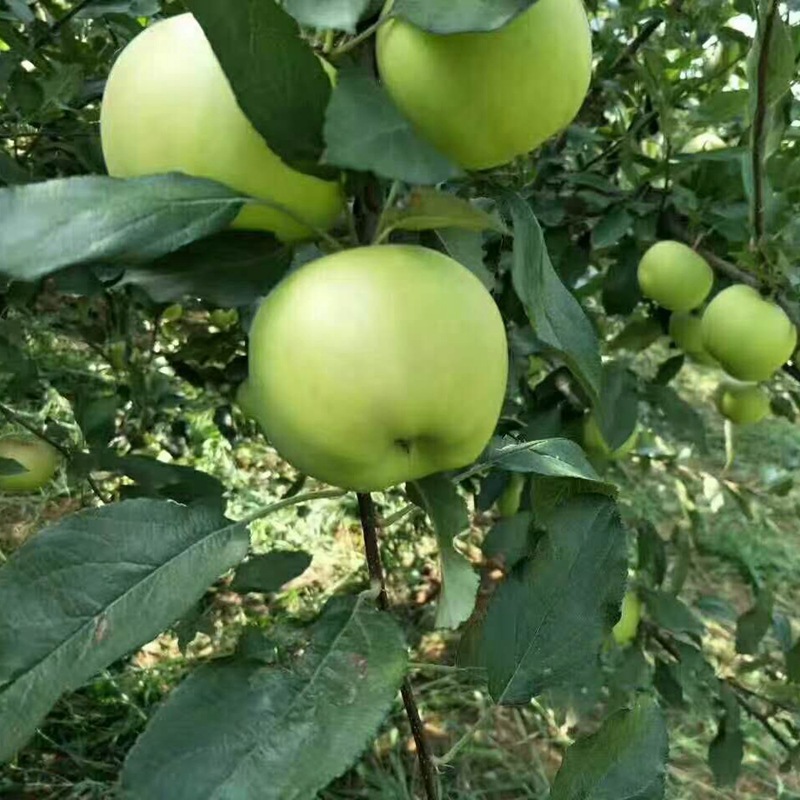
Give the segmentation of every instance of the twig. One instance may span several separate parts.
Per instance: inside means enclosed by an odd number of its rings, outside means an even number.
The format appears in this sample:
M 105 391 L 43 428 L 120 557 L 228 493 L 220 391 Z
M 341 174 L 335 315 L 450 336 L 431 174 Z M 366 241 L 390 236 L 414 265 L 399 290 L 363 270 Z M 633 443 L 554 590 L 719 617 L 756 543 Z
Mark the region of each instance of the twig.
M 72 457 L 72 453 L 68 448 L 52 439 L 44 434 L 33 425 L 22 418 L 5 405 L 0 402 L 0 412 L 11 422 L 24 428 L 38 438 L 45 442 L 59 452 L 68 462 Z M 99 500 L 105 504 L 110 502 L 103 494 L 97 483 L 91 475 L 86 476 L 88 485 Z
M 36 49 L 48 41 L 65 25 L 70 21 L 79 13 L 91 4 L 95 0 L 82 0 L 51 25 L 48 29 L 35 44 Z
M 369 493 L 359 493 L 357 497 L 364 540 L 367 563 L 371 582 L 378 590 L 377 605 L 382 611 L 388 611 L 389 605 L 386 591 L 385 578 L 378 542 L 378 524 L 374 503 Z M 437 800 L 438 796 L 436 774 L 430 747 L 414 696 L 410 681 L 406 677 L 401 687 L 401 694 L 416 746 L 418 760 L 425 788 L 426 800 Z
M 756 104 L 752 133 L 752 173 L 753 186 L 752 199 L 753 249 L 760 253 L 765 232 L 764 157 L 768 103 L 767 92 L 768 84 L 770 47 L 775 19 L 778 9 L 778 0 L 771 0 L 765 17 L 760 25 L 760 49 L 757 73 Z
M 382 25 L 392 18 L 390 14 L 386 14 L 381 16 L 376 22 L 354 37 L 328 53 L 329 58 L 334 59 L 351 51 L 376 33 Z

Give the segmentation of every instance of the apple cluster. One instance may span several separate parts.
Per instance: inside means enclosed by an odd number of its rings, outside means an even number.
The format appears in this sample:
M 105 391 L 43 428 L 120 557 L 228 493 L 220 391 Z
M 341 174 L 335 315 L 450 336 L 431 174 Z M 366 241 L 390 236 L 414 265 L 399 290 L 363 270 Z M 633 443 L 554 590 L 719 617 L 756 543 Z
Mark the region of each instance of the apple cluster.
M 712 269 L 703 257 L 685 244 L 675 241 L 660 241 L 647 250 L 639 265 L 638 278 L 643 295 L 673 312 L 669 325 L 670 336 L 685 353 L 700 363 L 719 366 L 734 380 L 721 384 L 717 406 L 722 414 L 736 424 L 750 424 L 761 420 L 770 412 L 769 397 L 758 384 L 768 380 L 790 359 L 797 345 L 797 329 L 783 309 L 748 285 L 738 283 L 722 290 L 710 301 L 701 315 L 695 312 L 706 301 L 713 287 L 714 277 Z
M 303 473 L 348 489 L 372 491 L 468 464 L 478 456 L 494 432 L 506 391 L 508 359 L 505 325 L 491 295 L 470 271 L 444 254 L 420 246 L 389 245 L 359 247 L 326 256 L 287 275 L 260 306 L 250 332 L 249 377 L 238 393 L 238 402 L 255 418 L 280 453 Z M 334 227 L 347 205 L 342 182 L 303 174 L 283 162 L 248 120 L 200 25 L 191 14 L 182 14 L 149 26 L 124 49 L 109 75 L 101 111 L 102 148 L 109 174 L 123 178 L 176 171 L 215 180 L 255 199 L 238 214 L 233 227 L 266 230 L 289 244 Z M 591 33 L 582 0 L 541 0 L 498 31 L 444 36 L 424 31 L 397 17 L 386 21 L 376 39 L 377 62 L 384 87 L 421 136 L 466 170 L 497 167 L 531 151 L 570 123 L 579 110 L 591 82 Z M 322 63 L 334 82 L 334 68 Z

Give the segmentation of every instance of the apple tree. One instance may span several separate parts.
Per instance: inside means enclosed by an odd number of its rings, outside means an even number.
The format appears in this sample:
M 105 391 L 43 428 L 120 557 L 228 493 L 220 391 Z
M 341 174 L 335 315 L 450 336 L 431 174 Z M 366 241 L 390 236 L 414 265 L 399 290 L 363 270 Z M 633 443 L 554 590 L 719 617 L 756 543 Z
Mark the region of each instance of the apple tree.
M 70 487 L 88 490 L 84 509 L 43 528 L 0 566 L 0 760 L 13 760 L 62 696 L 165 631 L 192 625 L 193 609 L 223 576 L 235 593 L 270 593 L 308 567 L 305 554 L 254 553 L 248 528 L 284 509 L 339 497 L 357 512 L 363 532 L 365 582 L 361 593 L 334 592 L 315 619 L 278 633 L 253 627 L 190 674 L 163 702 L 129 752 L 118 783 L 128 798 L 312 798 L 357 761 L 400 694 L 416 748 L 421 796 L 435 799 L 469 737 L 444 754 L 432 750 L 412 688 L 408 631 L 392 607 L 381 550 L 393 522 L 409 514 L 423 514 L 436 537 L 441 588 L 430 624 L 453 640 L 459 668 L 477 671 L 495 704 L 524 707 L 537 699 L 578 710 L 593 721 L 567 752 L 549 793 L 552 800 L 665 797 L 669 743 L 664 708 L 700 698 L 718 730 L 708 760 L 719 784 L 737 780 L 745 747 L 740 718 L 750 715 L 785 749 L 788 770 L 798 753 L 798 645 L 768 586 L 753 578 L 754 606 L 735 621 L 737 651 L 770 661 L 771 689 L 759 695 L 742 674 L 719 671 L 704 641 L 704 613 L 681 595 L 693 558 L 692 532 L 678 525 L 671 540 L 626 512 L 613 467 L 627 460 L 681 477 L 680 449 L 705 449 L 704 420 L 677 390 L 679 373 L 691 361 L 718 370 L 729 457 L 735 459 L 737 427 L 775 413 L 794 418 L 800 405 L 796 356 L 799 300 L 797 106 L 793 91 L 800 41 L 794 2 L 727 0 L 601 3 L 578 0 L 336 0 L 0 1 L 0 411 L 11 432 L 0 440 L 0 491 L 36 491 L 63 463 Z M 299 476 L 283 497 L 243 518 L 230 517 L 231 492 L 216 475 L 146 457 L 148 437 L 165 420 L 180 428 L 183 403 L 172 379 L 180 379 L 209 404 L 222 395 L 251 419 Z M 47 358 L 48 336 L 66 337 L 103 362 L 110 379 L 71 375 Z M 69 405 L 67 423 L 29 410 L 53 391 Z M 482 557 L 468 559 L 461 541 L 471 528 L 480 530 Z M 647 370 L 641 358 L 667 339 L 673 343 L 664 360 Z M 159 338 L 182 325 L 183 345 L 169 352 Z M 217 332 L 192 336 L 193 313 Z M 743 491 L 722 475 L 720 484 L 745 505 Z M 693 488 L 683 486 L 690 523 Z

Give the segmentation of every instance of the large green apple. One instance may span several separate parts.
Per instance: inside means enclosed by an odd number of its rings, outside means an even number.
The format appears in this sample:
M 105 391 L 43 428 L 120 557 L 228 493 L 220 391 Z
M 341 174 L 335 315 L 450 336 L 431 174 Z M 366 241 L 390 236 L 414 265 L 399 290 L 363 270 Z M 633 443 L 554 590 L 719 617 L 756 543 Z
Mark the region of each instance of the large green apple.
M 703 342 L 706 349 L 721 365 L 729 375 L 743 381 L 763 381 L 768 379 L 785 363 L 790 359 L 797 343 L 797 329 L 783 310 L 773 302 L 766 300 L 752 287 L 742 284 L 736 284 L 720 292 L 707 307 L 702 319 Z
M 271 150 L 241 110 L 225 74 L 199 24 L 191 14 L 182 14 L 149 26 L 125 48 L 111 70 L 101 107 L 101 140 L 107 168 L 112 177 L 131 177 L 175 171 L 219 181 L 242 193 L 282 206 L 297 217 L 265 205 L 247 204 L 234 222 L 234 227 L 271 231 L 287 242 L 314 235 L 298 218 L 323 231 L 334 223 L 344 207 L 341 185 L 292 170 Z
M 629 590 L 624 596 L 621 609 L 621 617 L 611 632 L 615 641 L 619 646 L 624 647 L 630 644 L 636 638 L 642 615 L 642 603 L 635 591 Z
M 584 447 L 588 451 L 610 460 L 619 460 L 628 456 L 637 445 L 640 432 L 638 425 L 633 432 L 623 444 L 615 450 L 611 450 L 603 436 L 593 411 L 584 419 L 583 436 Z
M 685 244 L 677 241 L 665 240 L 655 244 L 645 253 L 638 267 L 638 281 L 643 294 L 668 310 L 685 312 L 696 308 L 702 304 L 710 292 L 713 284 L 713 271 L 705 259 Z
M 753 424 L 761 421 L 769 415 L 771 408 L 769 395 L 759 386 L 754 384 L 741 384 L 732 382 L 721 385 L 718 400 L 718 408 L 721 414 L 733 422 L 740 425 Z
M 358 248 L 321 258 L 289 274 L 260 306 L 250 332 L 250 381 L 259 404 L 257 418 L 277 450 L 300 471 L 331 484 L 360 491 L 373 491 L 471 463 L 483 450 L 495 428 L 506 391 L 508 360 L 505 327 L 492 297 L 473 274 L 446 255 L 418 246 L 387 245 Z
M 701 316 L 688 312 L 675 312 L 670 316 L 669 325 L 669 332 L 670 336 L 678 347 L 695 361 L 713 367 L 717 362 L 708 353 L 705 349 L 703 342 Z
M 10 435 L 0 439 L 0 458 L 17 462 L 21 467 L 25 468 L 25 472 L 7 475 L 0 474 L 0 491 L 12 493 L 32 492 L 41 488 L 53 478 L 57 469 L 59 460 L 57 450 L 37 437 Z
M 377 55 L 381 77 L 392 99 L 422 134 L 444 154 L 468 169 L 485 169 L 504 164 L 532 150 L 569 125 L 581 107 L 591 81 L 592 55 L 590 30 L 582 0 L 541 0 L 502 29 L 491 32 L 438 35 L 423 31 L 398 18 L 383 25 L 377 36 Z

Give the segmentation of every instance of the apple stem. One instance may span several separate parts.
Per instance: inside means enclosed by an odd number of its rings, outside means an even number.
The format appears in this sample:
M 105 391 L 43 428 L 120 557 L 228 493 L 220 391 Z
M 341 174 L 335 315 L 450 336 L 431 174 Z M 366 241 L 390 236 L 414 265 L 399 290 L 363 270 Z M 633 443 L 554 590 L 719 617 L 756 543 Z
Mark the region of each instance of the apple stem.
M 367 564 L 371 582 L 378 591 L 377 604 L 382 611 L 390 611 L 384 573 L 378 540 L 379 525 L 374 503 L 370 493 L 358 493 L 357 497 L 364 540 Z M 409 679 L 406 676 L 401 687 L 401 693 L 406 714 L 408 718 L 415 744 L 427 800 L 437 800 L 438 796 L 436 772 L 430 746 Z

